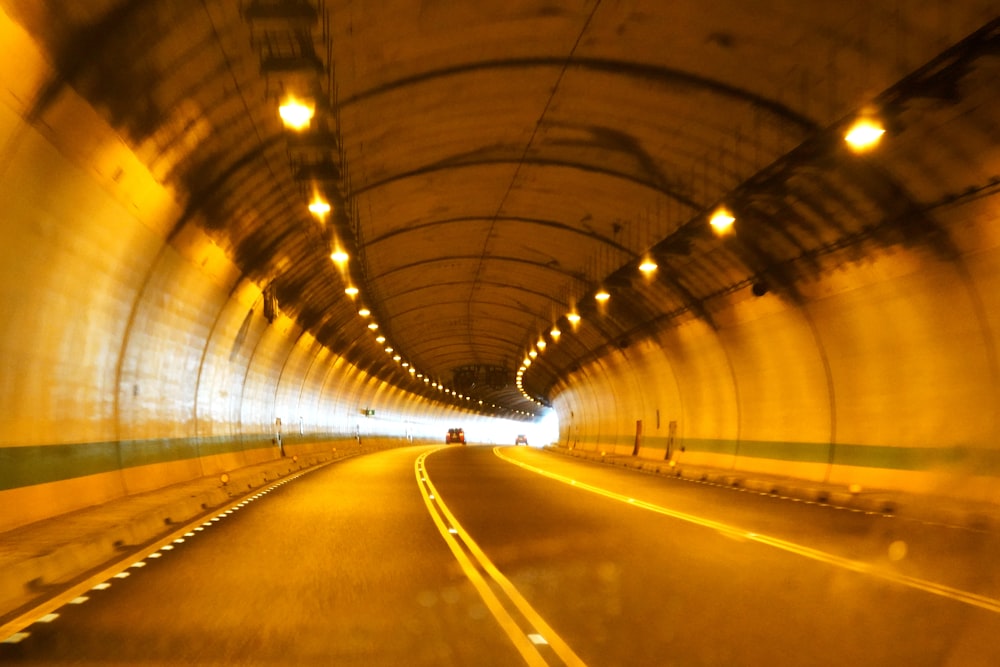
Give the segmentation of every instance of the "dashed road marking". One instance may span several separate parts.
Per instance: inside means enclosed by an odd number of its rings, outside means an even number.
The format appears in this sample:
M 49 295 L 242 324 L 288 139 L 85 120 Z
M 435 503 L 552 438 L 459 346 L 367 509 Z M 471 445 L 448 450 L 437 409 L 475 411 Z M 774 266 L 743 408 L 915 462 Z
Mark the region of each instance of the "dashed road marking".
M 424 498 L 425 506 L 463 571 L 525 662 L 532 667 L 545 667 L 550 664 L 538 649 L 539 644 L 534 638 L 539 638 L 554 652 L 561 662 L 569 667 L 587 667 L 566 642 L 562 640 L 540 615 L 490 560 L 474 540 L 461 526 L 440 497 L 424 468 L 424 461 L 434 450 L 420 455 L 415 463 L 415 473 L 418 486 Z M 522 618 L 521 623 L 512 616 L 509 606 L 513 606 Z M 504 596 L 503 600 L 487 580 L 488 576 Z M 526 623 L 532 631 L 526 633 L 522 628 Z M 437 496 L 436 501 L 432 502 L 432 496 Z

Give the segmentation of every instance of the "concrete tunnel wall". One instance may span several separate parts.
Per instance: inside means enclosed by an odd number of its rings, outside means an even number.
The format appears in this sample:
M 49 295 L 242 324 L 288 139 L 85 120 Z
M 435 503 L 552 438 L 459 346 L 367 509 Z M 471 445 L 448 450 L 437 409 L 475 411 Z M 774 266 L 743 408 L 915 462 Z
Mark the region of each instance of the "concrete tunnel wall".
M 42 118 L 28 118 L 30 106 L 53 73 L 29 36 L 0 13 L 0 93 L 0 301 L 3 305 L 0 346 L 3 367 L 0 386 L 0 531 L 107 500 L 280 457 L 275 419 L 280 418 L 285 455 L 308 454 L 356 444 L 355 436 L 385 444 L 405 444 L 411 438 L 443 442 L 443 425 L 458 419 L 465 426 L 480 419 L 457 408 L 424 402 L 367 374 L 324 347 L 287 317 L 265 318 L 261 287 L 245 279 L 221 249 L 190 224 L 168 242 L 171 229 L 182 214 L 184 193 L 169 191 L 156 177 L 166 166 L 145 164 L 142 147 L 132 151 L 93 108 L 67 88 Z M 359 414 L 367 406 L 377 410 L 371 418 Z
M 367 375 L 318 343 L 286 316 L 269 323 L 262 312 L 260 285 L 246 281 L 222 250 L 190 223 L 168 242 L 186 196 L 161 185 L 171 166 L 160 146 L 127 146 L 96 110 L 65 86 L 41 118 L 29 111 L 55 73 L 30 36 L 0 13 L 0 301 L 3 305 L 0 464 L 0 530 L 104 500 L 277 457 L 274 419 L 281 416 L 286 451 L 306 453 L 352 441 L 353 436 L 440 439 L 440 422 L 458 417 L 457 409 L 413 404 L 412 397 Z M 653 337 L 592 362 L 559 382 L 552 393 L 565 446 L 632 452 L 638 419 L 644 423 L 639 455 L 657 459 L 665 457 L 671 421 L 677 423 L 671 453 L 686 462 L 998 501 L 1000 376 L 996 334 L 1000 316 L 1000 236 L 991 199 L 973 199 L 935 213 L 961 253 L 947 260 L 922 246 L 898 247 L 853 263 L 802 288 L 802 299 L 794 304 L 775 292 L 756 299 L 746 291 L 708 303 L 714 326 L 696 318 L 668 323 Z M 376 418 L 359 417 L 363 406 L 377 406 Z
M 960 253 L 949 260 L 927 247 L 895 247 L 880 256 L 865 257 L 803 288 L 801 303 L 794 303 L 773 292 L 757 298 L 747 289 L 709 305 L 715 328 L 695 317 L 660 330 L 654 340 L 633 345 L 579 369 L 561 382 L 554 403 L 560 417 L 560 440 L 565 446 L 627 454 L 634 450 L 637 420 L 643 422 L 639 456 L 662 460 L 669 454 L 675 461 L 746 471 L 781 474 L 819 481 L 953 496 L 973 500 L 1000 501 L 1000 448 L 997 332 L 1000 328 L 1000 254 L 995 205 L 985 198 L 936 212 Z M 677 431 L 670 442 L 670 422 Z

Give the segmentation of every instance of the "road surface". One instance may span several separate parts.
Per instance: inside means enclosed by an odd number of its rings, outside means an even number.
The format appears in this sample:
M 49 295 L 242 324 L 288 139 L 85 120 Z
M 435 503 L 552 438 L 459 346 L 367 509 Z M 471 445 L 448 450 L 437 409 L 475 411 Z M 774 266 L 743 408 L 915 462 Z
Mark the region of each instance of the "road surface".
M 196 524 L 161 548 L 144 551 L 89 590 L 67 592 L 67 605 L 26 628 L 19 641 L 0 644 L 0 664 L 169 665 L 498 665 L 810 665 L 999 665 L 1000 657 L 1000 545 L 996 534 L 934 525 L 699 484 L 563 457 L 527 447 L 409 447 L 346 460 L 307 473 Z

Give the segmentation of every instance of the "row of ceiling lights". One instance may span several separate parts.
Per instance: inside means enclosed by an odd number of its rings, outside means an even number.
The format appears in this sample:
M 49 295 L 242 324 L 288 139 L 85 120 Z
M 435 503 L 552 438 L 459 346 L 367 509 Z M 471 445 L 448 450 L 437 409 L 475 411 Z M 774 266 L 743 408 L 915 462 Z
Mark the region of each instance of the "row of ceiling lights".
M 378 332 L 380 326 L 372 320 L 366 327 L 376 335 L 375 340 L 379 345 L 385 345 L 384 350 L 387 354 L 393 354 L 392 359 L 405 369 L 411 377 L 459 400 L 472 401 L 471 397 L 455 391 L 419 372 L 387 343 L 386 337 Z M 279 115 L 285 127 L 294 131 L 303 131 L 308 129 L 315 112 L 315 107 L 311 103 L 289 97 L 279 107 Z M 356 299 L 360 296 L 360 289 L 350 281 L 346 266 L 350 258 L 335 238 L 331 259 L 338 267 L 348 282 L 345 293 L 349 298 Z M 314 192 L 312 200 L 308 205 L 308 209 L 322 224 L 332 210 L 331 205 L 318 192 Z M 370 318 L 372 314 L 368 307 L 361 306 L 358 311 L 359 315 L 364 318 Z M 515 413 L 530 416 L 527 412 L 519 410 L 510 410 Z M 484 400 L 478 400 L 478 405 L 485 407 Z M 501 409 L 495 404 L 489 404 L 492 409 Z
M 870 150 L 877 146 L 885 132 L 883 125 L 874 115 L 865 112 L 845 131 L 844 140 L 852 151 L 860 153 Z M 545 351 L 547 344 L 544 337 L 540 337 L 531 347 L 516 374 L 516 385 L 525 398 L 539 405 L 544 404 L 527 393 L 523 386 L 523 376 L 539 354 Z M 719 205 L 709 217 L 708 222 L 716 236 L 726 236 L 733 232 L 736 218 L 726 207 Z M 656 262 L 648 256 L 638 264 L 639 271 L 646 276 L 652 275 L 658 268 Z M 598 289 L 594 295 L 595 300 L 602 304 L 610 300 L 611 294 L 603 287 Z M 581 318 L 574 308 L 564 316 L 574 328 L 581 322 Z M 558 342 L 561 332 L 555 324 L 548 334 L 554 342 Z

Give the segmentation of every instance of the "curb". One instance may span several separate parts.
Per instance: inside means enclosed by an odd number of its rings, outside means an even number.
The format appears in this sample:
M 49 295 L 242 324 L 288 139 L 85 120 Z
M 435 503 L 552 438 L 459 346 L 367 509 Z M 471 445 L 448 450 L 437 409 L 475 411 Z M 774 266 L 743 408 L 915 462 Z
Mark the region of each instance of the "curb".
M 42 554 L 3 565 L 0 569 L 0 619 L 43 598 L 53 589 L 67 583 L 133 549 L 167 535 L 178 526 L 193 520 L 290 474 L 317 467 L 323 464 L 362 453 L 345 451 L 339 455 L 323 454 L 279 460 L 263 470 L 237 470 L 225 481 L 216 481 L 216 486 L 137 513 L 112 527 L 81 535 Z
M 812 485 L 806 480 L 760 477 L 745 473 L 698 467 L 688 467 L 670 462 L 607 454 L 596 451 L 567 449 L 548 445 L 545 450 L 562 455 L 609 465 L 614 465 L 662 476 L 732 488 L 744 488 L 758 493 L 861 512 L 893 516 L 977 531 L 1000 531 L 1000 507 L 950 498 L 934 498 L 884 490 L 865 492 L 854 492 L 846 488 L 829 485 Z

